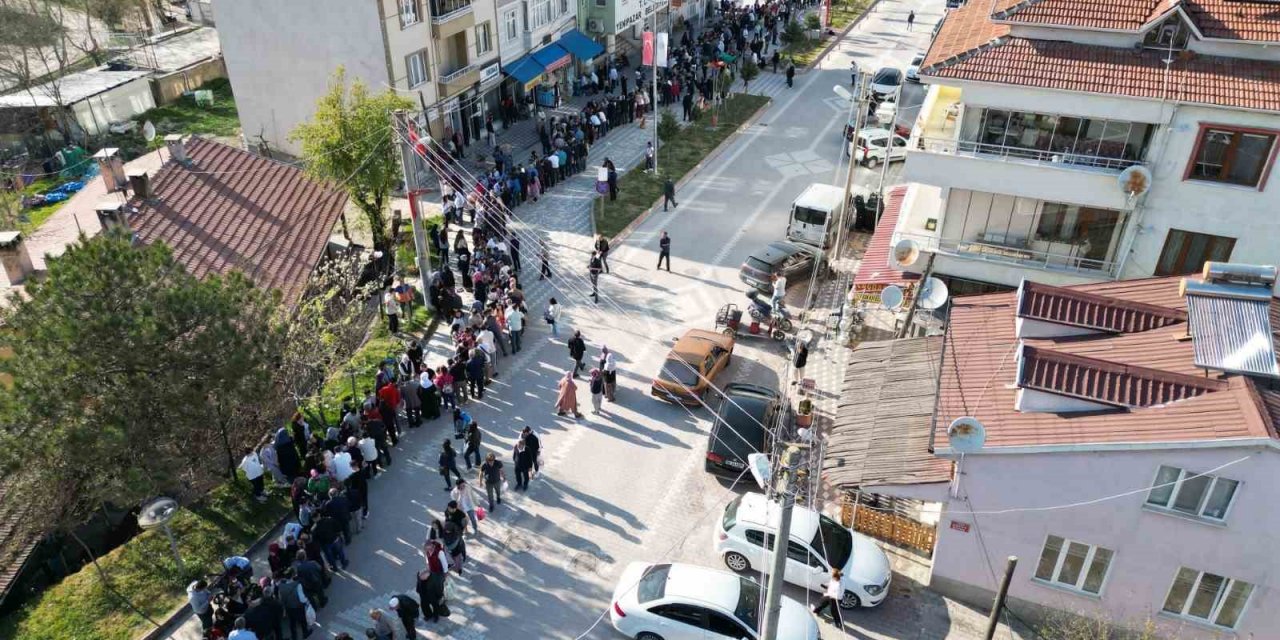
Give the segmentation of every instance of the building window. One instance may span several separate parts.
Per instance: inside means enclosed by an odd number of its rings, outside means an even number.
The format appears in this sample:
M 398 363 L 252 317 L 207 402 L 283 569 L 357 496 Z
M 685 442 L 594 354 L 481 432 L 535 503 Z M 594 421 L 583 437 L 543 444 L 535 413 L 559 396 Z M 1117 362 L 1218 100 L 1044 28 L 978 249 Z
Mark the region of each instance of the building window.
M 1205 572 L 1197 571 L 1183 567 L 1177 573 L 1162 609 L 1166 613 L 1201 621 L 1227 628 L 1234 628 L 1245 610 L 1253 589 L 1253 584 Z
M 1059 203 L 1044 203 L 1036 232 L 1036 239 L 1041 241 L 1070 244 L 1078 248 L 1076 255 L 1094 261 L 1104 261 L 1107 257 L 1112 243 L 1120 224 L 1122 215 L 1120 211 Z
M 535 30 L 549 23 L 552 19 L 553 0 L 531 0 L 529 4 L 529 30 Z
M 409 87 L 414 87 L 423 83 L 428 79 L 427 68 L 427 53 L 425 49 L 406 56 L 406 60 L 407 76 Z
M 1188 177 L 1192 179 L 1255 187 L 1259 186 L 1266 169 L 1270 164 L 1276 133 L 1234 130 L 1220 127 L 1205 127 L 1201 131 L 1195 150 Z
M 1202 270 L 1204 262 L 1209 261 L 1228 262 L 1236 240 L 1235 238 L 1170 229 L 1154 274 L 1158 276 L 1198 273 Z
M 1085 593 L 1096 595 L 1100 593 L 1106 578 L 1111 560 L 1114 554 L 1111 550 L 1051 535 L 1047 539 L 1042 551 L 1035 574 L 1037 580 Z
M 400 12 L 400 23 L 402 28 L 418 23 L 421 19 L 421 14 L 419 0 L 399 0 Z
M 503 32 L 502 36 L 504 42 L 509 42 L 516 39 L 519 33 L 518 13 L 514 8 L 503 15 Z
M 1151 29 L 1144 37 L 1143 46 L 1149 48 L 1155 48 L 1165 50 L 1184 50 L 1189 42 L 1190 29 L 1176 12 L 1168 18 L 1161 24 Z
M 492 27 L 491 22 L 486 21 L 477 26 L 475 31 L 477 56 L 482 56 L 493 51 L 492 38 Z
M 1219 521 L 1224 521 L 1239 486 L 1239 482 L 1225 478 L 1195 473 L 1184 469 L 1161 465 L 1146 500 L 1147 505 L 1198 517 Z
M 600 7 L 606 7 L 608 2 L 608 0 L 595 0 L 595 6 Z

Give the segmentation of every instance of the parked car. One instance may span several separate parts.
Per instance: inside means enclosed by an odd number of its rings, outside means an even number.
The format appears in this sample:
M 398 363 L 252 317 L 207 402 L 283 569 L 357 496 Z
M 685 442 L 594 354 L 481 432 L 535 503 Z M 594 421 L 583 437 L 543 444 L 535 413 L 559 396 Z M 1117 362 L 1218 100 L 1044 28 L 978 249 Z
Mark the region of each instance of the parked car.
M 926 56 L 926 51 L 918 51 L 913 57 L 906 71 L 905 77 L 908 82 L 917 83 L 919 82 L 919 69 L 923 62 Z
M 872 80 L 871 89 L 873 96 L 876 100 L 891 100 L 895 98 L 897 90 L 902 83 L 903 75 L 902 70 L 892 67 L 882 67 L 876 73 Z
M 651 392 L 654 397 L 688 405 L 697 405 L 710 386 L 710 381 L 729 365 L 735 341 L 732 336 L 707 330 L 691 329 L 676 341 L 652 383 Z
M 875 168 L 880 162 L 902 160 L 906 158 L 908 143 L 908 139 L 896 133 L 892 134 L 885 128 L 869 128 L 861 130 L 856 138 L 849 146 L 849 152 L 856 162 L 860 163 L 869 168 Z
M 770 274 L 780 272 L 791 282 L 812 272 L 815 263 L 821 262 L 822 250 L 810 245 L 788 241 L 777 241 L 767 245 L 763 250 L 750 254 L 740 268 L 740 279 L 748 285 L 764 293 L 771 292 Z
M 750 578 L 723 571 L 686 564 L 670 563 L 656 564 L 633 562 L 625 568 L 613 593 L 610 617 L 614 628 L 628 637 L 640 640 L 755 640 L 760 636 L 762 586 Z M 777 638 L 791 640 L 819 640 L 818 623 L 803 604 L 783 595 L 778 625 Z
M 732 477 L 741 476 L 746 467 L 747 456 L 752 453 L 761 452 L 767 453 L 771 450 L 772 440 L 769 430 L 791 419 L 779 392 L 764 386 L 742 383 L 732 383 L 723 387 L 723 395 L 716 410 L 716 416 L 710 428 L 705 464 L 706 471 Z
M 874 541 L 806 507 L 796 505 L 793 510 L 784 581 L 815 591 L 823 591 L 833 566 L 842 568 L 841 586 L 845 589 L 838 605 L 842 608 L 873 607 L 885 600 L 892 575 L 887 555 Z M 769 569 L 772 548 L 781 514 L 781 506 L 759 493 L 748 493 L 733 500 L 727 505 L 717 531 L 715 548 L 729 568 L 737 572 Z

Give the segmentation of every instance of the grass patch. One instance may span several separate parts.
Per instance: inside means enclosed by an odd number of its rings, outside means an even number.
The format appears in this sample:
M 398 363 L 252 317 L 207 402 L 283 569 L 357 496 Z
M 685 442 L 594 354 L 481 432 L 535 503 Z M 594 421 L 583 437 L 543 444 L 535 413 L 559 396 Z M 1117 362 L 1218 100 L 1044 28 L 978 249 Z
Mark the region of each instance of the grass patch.
M 160 620 L 186 601 L 185 588 L 192 579 L 220 571 L 222 558 L 243 552 L 290 510 L 284 490 L 270 492 L 271 500 L 261 505 L 252 499 L 248 481 L 238 480 L 217 487 L 197 503 L 182 509 L 170 522 L 185 564 L 185 572 L 178 571 L 164 533 L 157 530 L 145 532 L 98 560 L 116 590 L 153 619 Z M 88 565 L 1 622 L 0 637 L 27 640 L 129 640 L 152 627 L 105 589 L 94 566 Z
M 128 134 L 111 134 L 102 140 L 101 147 L 118 147 L 126 159 L 133 159 L 163 145 L 163 135 L 174 133 L 228 137 L 237 136 L 240 132 L 240 123 L 229 79 L 213 79 L 197 89 L 213 91 L 213 105 L 197 106 L 193 95 L 184 95 L 171 104 L 154 108 L 132 118 L 138 125 L 138 129 Z M 149 143 L 141 136 L 141 127 L 148 121 L 152 122 L 157 132 L 156 138 Z
M 658 165 L 663 176 L 669 176 L 677 182 L 770 100 L 766 97 L 748 94 L 733 94 L 719 110 L 718 124 L 714 129 L 709 126 L 710 114 L 703 114 L 699 121 L 681 130 L 676 139 L 662 144 L 658 153 Z M 599 204 L 594 209 L 597 232 L 609 237 L 614 236 L 651 207 L 662 195 L 663 177 L 635 169 L 619 178 L 619 195 L 617 201 L 608 201 L 607 197 L 596 199 L 603 202 L 603 215 Z
M 805 67 L 813 63 L 825 49 L 826 45 L 856 19 L 866 11 L 870 4 L 870 0 L 847 0 L 838 3 L 833 2 L 831 6 L 831 18 L 829 28 L 837 32 L 836 36 L 826 36 L 816 39 L 809 39 L 784 47 L 782 55 L 793 59 L 797 67 Z

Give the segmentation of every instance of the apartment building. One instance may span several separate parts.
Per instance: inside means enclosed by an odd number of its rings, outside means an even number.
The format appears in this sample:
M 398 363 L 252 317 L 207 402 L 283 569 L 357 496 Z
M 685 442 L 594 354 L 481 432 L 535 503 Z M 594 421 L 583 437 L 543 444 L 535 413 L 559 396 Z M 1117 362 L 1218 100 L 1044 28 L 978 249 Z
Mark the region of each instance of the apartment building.
M 824 466 L 824 478 L 866 494 L 924 501 L 937 522 L 929 588 L 982 608 L 989 608 L 1008 556 L 1019 558 L 1008 592 L 1012 609 L 1023 619 L 1062 623 L 1067 613 L 1138 631 L 1150 625 L 1161 638 L 1274 638 L 1280 626 L 1280 576 L 1275 550 L 1280 542 L 1280 516 L 1274 506 L 1280 498 L 1280 367 L 1276 358 L 1280 299 L 1273 298 L 1274 270 L 1228 265 L 1206 280 L 1163 277 L 1060 287 L 1024 280 L 1017 291 L 955 298 L 945 336 L 866 343 L 862 346 L 891 345 L 892 357 L 852 357 L 847 378 L 868 380 L 853 413 L 836 417 L 833 450 Z
M 1274 2 L 1242 0 L 973 0 L 946 15 L 919 71 L 929 87 L 909 142 L 905 173 L 909 183 L 891 239 L 903 262 L 889 264 L 917 274 L 929 267 L 961 293 L 1016 286 L 1024 278 L 1062 285 L 1194 272 L 1207 260 L 1277 264 L 1280 187 L 1270 181 L 1280 130 L 1280 19 Z
M 578 6 L 576 0 L 498 0 L 498 36 L 503 72 L 506 78 L 502 86 L 501 97 L 523 102 L 536 102 L 539 107 L 556 108 L 572 95 L 576 80 L 580 74 L 589 73 L 594 60 L 605 51 L 603 46 L 582 33 L 578 28 Z
M 317 99 L 325 93 L 334 72 L 342 66 L 350 79 L 360 79 L 375 92 L 391 88 L 411 98 L 427 111 L 432 133 L 438 137 L 459 132 L 469 141 L 483 133 L 484 114 L 497 107 L 502 76 L 499 58 L 496 8 L 493 0 L 278 0 L 266 3 L 243 0 L 218 0 L 219 33 L 245 136 L 250 144 L 265 143 L 272 151 L 297 156 L 301 148 L 288 137 L 297 125 L 310 119 Z

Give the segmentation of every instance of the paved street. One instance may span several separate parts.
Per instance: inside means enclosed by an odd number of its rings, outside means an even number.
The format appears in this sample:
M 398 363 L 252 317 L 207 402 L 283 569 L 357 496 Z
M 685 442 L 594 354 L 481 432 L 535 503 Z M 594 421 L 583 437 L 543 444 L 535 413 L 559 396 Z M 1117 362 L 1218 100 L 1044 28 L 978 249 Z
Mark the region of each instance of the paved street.
M 449 620 L 418 631 L 427 638 L 618 638 L 606 615 L 610 595 L 620 571 L 631 561 L 676 561 L 723 567 L 712 549 L 713 530 L 725 503 L 747 487 L 718 480 L 703 471 L 709 412 L 675 406 L 650 398 L 649 385 L 673 339 L 689 327 L 711 328 L 716 310 L 725 304 L 746 302 L 736 271 L 751 250 L 784 236 L 790 202 L 811 182 L 844 183 L 837 167 L 848 106 L 830 90 L 833 84 L 849 84 L 849 59 L 869 70 L 888 63 L 905 68 L 914 51 L 926 47 L 930 27 L 941 17 L 941 1 L 885 1 L 843 40 L 818 69 L 798 75 L 795 88 L 788 90 L 780 75 L 764 73 L 751 88 L 775 97 L 766 112 L 676 193 L 681 206 L 669 212 L 656 211 L 609 254 L 612 273 L 601 277 L 601 304 L 594 304 L 586 297 L 585 266 L 592 235 L 593 176 L 588 172 L 554 188 L 539 202 L 515 210 L 526 248 L 538 234 L 555 245 L 554 278 L 539 282 L 532 249 L 523 256 L 530 320 L 523 352 L 497 360 L 500 375 L 484 398 L 467 407 L 485 431 L 485 447 L 506 462 L 519 429 L 530 424 L 542 438 L 545 466 L 526 494 L 509 496 L 468 543 L 470 560 Z M 373 482 L 370 524 L 348 549 L 352 569 L 335 576 L 328 607 L 319 613 L 324 638 L 342 630 L 363 639 L 370 608 L 384 607 L 395 593 L 412 593 L 428 523 L 440 515 L 448 500 L 435 460 L 449 428 L 442 419 L 409 433 L 394 452 L 395 465 Z M 828 626 L 823 638 L 973 638 L 986 617 L 923 591 L 917 579 L 900 573 L 885 604 L 846 615 L 846 637 Z M 606 404 L 603 416 L 590 415 L 586 382 L 579 382 L 579 399 L 588 415 L 580 420 L 555 417 L 555 384 L 571 363 L 563 340 L 576 328 L 585 334 L 592 362 L 606 344 L 619 359 L 618 404 Z M 786 364 L 781 344 L 742 340 L 735 349 L 731 366 L 716 384 L 745 381 L 777 387 Z M 593 167 L 611 156 L 620 168 L 636 164 L 649 133 L 630 126 L 617 128 L 590 152 Z M 566 306 L 559 339 L 551 339 L 540 313 L 552 295 Z M 660 231 L 672 234 L 672 273 L 653 271 Z M 440 365 L 451 345 L 441 331 L 430 343 L 428 363 Z M 857 183 L 875 185 L 880 173 L 858 168 Z M 921 89 L 909 86 L 902 104 L 919 105 Z M 911 7 L 917 11 L 916 32 L 907 34 L 904 18 Z M 790 587 L 790 597 L 812 601 L 816 595 Z M 889 182 L 896 182 L 901 166 L 889 171 Z

